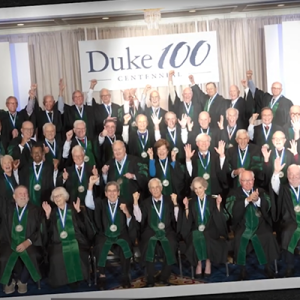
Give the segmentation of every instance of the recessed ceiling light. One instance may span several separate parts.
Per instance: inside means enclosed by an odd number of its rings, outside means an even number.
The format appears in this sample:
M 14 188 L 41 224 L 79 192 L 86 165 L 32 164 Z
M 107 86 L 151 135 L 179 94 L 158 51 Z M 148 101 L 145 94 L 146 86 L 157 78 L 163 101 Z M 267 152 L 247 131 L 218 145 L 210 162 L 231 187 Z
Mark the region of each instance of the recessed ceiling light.
M 285 4 L 279 4 L 276 6 L 281 7 L 285 6 Z
M 109 17 L 104 17 L 101 19 L 105 20 L 109 19 Z
M 24 26 L 24 24 L 22 23 L 18 23 L 17 26 Z
M 197 12 L 195 11 L 197 10 L 191 10 L 188 12 L 193 13 Z

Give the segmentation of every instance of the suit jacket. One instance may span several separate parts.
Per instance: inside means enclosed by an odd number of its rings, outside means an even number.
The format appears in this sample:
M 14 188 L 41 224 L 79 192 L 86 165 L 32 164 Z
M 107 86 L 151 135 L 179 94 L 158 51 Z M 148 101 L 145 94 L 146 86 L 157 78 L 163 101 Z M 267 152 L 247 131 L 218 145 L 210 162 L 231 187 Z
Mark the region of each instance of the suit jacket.
M 282 131 L 282 128 L 279 126 L 273 123 L 272 124 L 272 125 L 270 129 L 269 128 L 270 133 L 266 142 L 263 129 L 263 124 L 259 125 L 254 127 L 254 131 L 253 142 L 255 144 L 261 148 L 262 146 L 263 145 L 267 143 L 272 149 L 273 146 L 272 141 L 272 137 L 275 132 L 278 131 Z

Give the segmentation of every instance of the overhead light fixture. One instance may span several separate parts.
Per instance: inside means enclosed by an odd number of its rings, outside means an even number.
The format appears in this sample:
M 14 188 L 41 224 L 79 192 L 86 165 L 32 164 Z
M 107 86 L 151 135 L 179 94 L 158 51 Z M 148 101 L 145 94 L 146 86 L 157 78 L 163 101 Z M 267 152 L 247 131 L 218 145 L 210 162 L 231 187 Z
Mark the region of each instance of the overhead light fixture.
M 17 26 L 24 26 L 24 24 L 22 23 L 18 23 Z
M 281 7 L 285 6 L 285 4 L 279 4 L 276 6 Z
M 188 12 L 193 13 L 197 12 L 195 11 L 197 10 L 191 10 Z
M 161 19 L 161 9 L 159 8 L 155 9 L 144 9 L 144 19 L 147 24 L 148 29 L 158 29 L 159 27 L 159 22 Z
M 101 19 L 106 20 L 110 19 L 108 18 L 110 17 L 104 17 Z

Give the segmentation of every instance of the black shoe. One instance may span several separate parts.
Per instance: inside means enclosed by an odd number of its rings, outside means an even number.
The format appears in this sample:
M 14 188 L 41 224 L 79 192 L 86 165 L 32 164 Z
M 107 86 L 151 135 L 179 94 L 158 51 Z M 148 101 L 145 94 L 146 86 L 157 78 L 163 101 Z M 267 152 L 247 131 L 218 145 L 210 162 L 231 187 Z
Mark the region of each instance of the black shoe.
M 294 269 L 290 268 L 289 268 L 287 269 L 286 269 L 284 277 L 289 278 L 287 277 L 292 277 L 294 274 Z
M 212 274 L 204 273 L 204 277 L 205 279 L 209 279 L 211 275 Z
M 131 283 L 130 276 L 128 275 L 123 275 L 122 283 L 122 287 L 125 288 L 129 288 L 131 287 Z
M 159 284 L 167 286 L 169 286 L 172 284 L 167 280 L 169 279 L 161 279 L 161 278 L 159 275 L 156 279 L 156 282 Z
M 194 278 L 197 279 L 202 279 L 203 278 L 203 274 L 201 273 L 199 274 L 195 274 Z
M 265 268 L 264 272 L 266 277 L 269 278 L 275 278 L 275 273 L 271 270 L 269 266 L 265 266 Z
M 99 290 L 106 290 L 106 277 L 100 277 L 98 280 L 97 287 Z
M 72 290 L 74 291 L 78 289 L 79 285 L 79 283 L 77 282 L 73 282 L 75 283 L 72 283 L 68 285 L 71 289 Z
M 244 267 L 242 267 L 241 270 L 239 277 L 239 279 L 237 280 L 241 281 L 245 280 L 247 276 L 246 272 L 246 268 Z

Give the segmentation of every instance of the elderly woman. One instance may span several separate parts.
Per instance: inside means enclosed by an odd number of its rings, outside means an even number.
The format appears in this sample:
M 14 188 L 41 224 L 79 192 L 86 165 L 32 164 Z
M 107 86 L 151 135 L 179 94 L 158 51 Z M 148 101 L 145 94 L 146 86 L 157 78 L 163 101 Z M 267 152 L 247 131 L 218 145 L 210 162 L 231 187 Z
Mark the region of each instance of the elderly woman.
M 208 185 L 207 181 L 200 177 L 195 177 L 191 185 L 191 190 L 195 192 L 195 196 L 190 201 L 185 197 L 183 201 L 185 207 L 185 211 L 182 216 L 182 221 L 181 232 L 187 246 L 185 254 L 192 266 L 196 266 L 196 278 L 202 278 L 202 261 L 205 261 L 205 268 L 204 277 L 207 278 L 211 275 L 211 262 L 218 264 L 219 263 L 226 263 L 228 251 L 227 240 L 227 228 L 226 221 L 228 216 L 225 213 L 221 205 L 222 199 L 219 194 L 216 198 L 206 195 L 205 191 L 206 191 Z
M 170 196 L 173 192 L 182 200 L 184 192 L 185 184 L 185 175 L 184 166 L 179 163 L 176 159 L 177 151 L 173 149 L 169 158 L 169 150 L 170 146 L 168 141 L 164 139 L 160 139 L 154 144 L 154 148 L 158 158 L 154 160 L 154 154 L 152 148 L 149 148 L 147 152 L 149 156 L 149 171 L 150 177 L 154 178 L 158 178 L 162 181 L 163 189 L 162 194 Z
M 76 288 L 79 282 L 88 279 L 89 269 L 89 264 L 88 259 L 90 247 L 90 241 L 93 235 L 93 232 L 85 212 L 81 210 L 79 197 L 73 204 L 68 204 L 69 196 L 68 192 L 62 187 L 58 187 L 53 190 L 51 196 L 51 201 L 54 201 L 57 207 L 53 208 L 46 202 L 43 202 L 42 206 L 45 212 L 47 221 L 46 222 L 48 238 L 49 272 L 48 280 L 51 287 L 56 287 L 69 284 L 71 288 Z
M 19 161 L 14 162 L 12 157 L 10 155 L 6 155 L 1 158 L 1 167 L 3 171 L 3 172 L 0 176 L 0 187 L 1 195 L 2 197 L 7 199 L 8 201 L 13 200 L 13 194 L 15 189 L 19 183 L 18 169 Z

